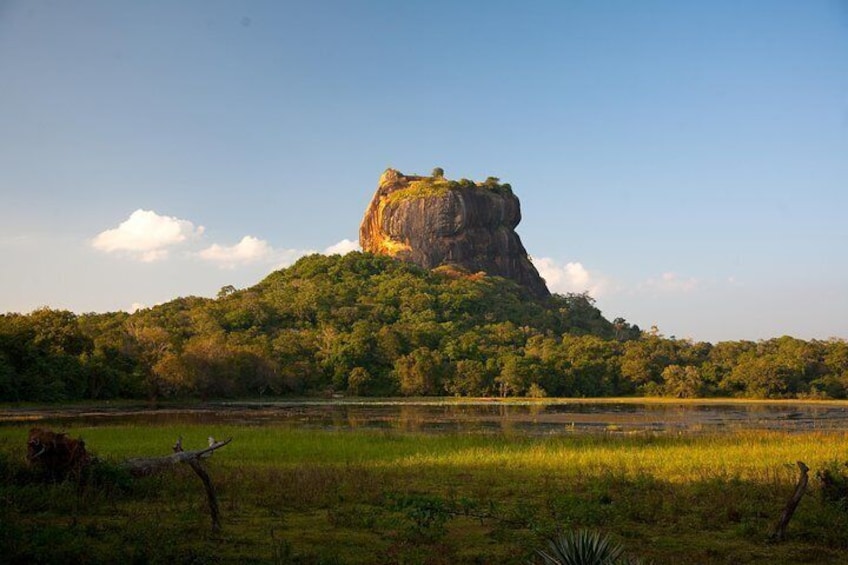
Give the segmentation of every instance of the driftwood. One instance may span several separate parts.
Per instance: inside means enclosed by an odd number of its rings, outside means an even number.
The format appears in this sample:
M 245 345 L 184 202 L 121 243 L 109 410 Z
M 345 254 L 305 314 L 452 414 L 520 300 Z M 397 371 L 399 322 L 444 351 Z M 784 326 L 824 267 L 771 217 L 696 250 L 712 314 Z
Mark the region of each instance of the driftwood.
M 803 496 L 806 490 L 808 483 L 808 477 L 809 469 L 804 462 L 798 460 L 797 464 L 800 471 L 800 475 L 794 492 L 783 511 L 780 519 L 778 523 L 770 537 L 771 541 L 783 541 L 785 538 L 786 528 Z
M 133 476 L 140 477 L 148 476 L 156 474 L 170 467 L 179 463 L 187 463 L 211 456 L 212 452 L 230 443 L 233 438 L 218 442 L 211 438 L 208 447 L 200 450 L 190 451 L 184 451 L 182 447 L 182 438 L 180 438 L 173 448 L 174 452 L 172 455 L 156 457 L 141 458 L 137 458 L 126 460 L 121 466 L 128 470 Z
M 27 445 L 27 459 L 30 465 L 41 469 L 54 479 L 63 479 L 74 476 L 82 484 L 82 471 L 95 460 L 85 449 L 85 443 L 80 439 L 69 438 L 66 433 L 58 433 L 34 427 L 29 433 Z M 210 436 L 208 448 L 186 452 L 182 446 L 182 438 L 179 438 L 173 448 L 174 453 L 167 456 L 129 459 L 119 465 L 135 477 L 144 477 L 160 473 L 180 463 L 188 464 L 203 482 L 209 505 L 213 531 L 220 531 L 220 516 L 216 493 L 210 477 L 200 461 L 231 442 L 232 438 L 222 441 L 216 441 Z
M 213 532 L 220 532 L 220 515 L 216 492 L 207 472 L 201 463 L 201 459 L 211 456 L 214 451 L 230 443 L 232 438 L 222 441 L 215 441 L 213 437 L 209 437 L 209 445 L 206 449 L 191 451 L 184 451 L 182 444 L 181 436 L 173 447 L 174 453 L 169 456 L 150 458 L 140 458 L 128 460 L 122 465 L 135 476 L 148 476 L 159 472 L 179 463 L 187 463 L 203 483 L 209 506 Z

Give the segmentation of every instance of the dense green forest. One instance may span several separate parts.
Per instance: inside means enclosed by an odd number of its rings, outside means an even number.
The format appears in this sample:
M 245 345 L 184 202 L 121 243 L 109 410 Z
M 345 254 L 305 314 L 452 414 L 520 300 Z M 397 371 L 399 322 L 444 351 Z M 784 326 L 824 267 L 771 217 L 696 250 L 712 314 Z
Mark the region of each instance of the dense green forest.
M 215 398 L 266 395 L 356 395 L 544 396 L 577 397 L 635 395 L 683 397 L 814 398 L 846 398 L 848 394 L 848 344 L 845 340 L 805 341 L 786 336 L 758 342 L 736 341 L 713 344 L 664 337 L 656 331 L 643 331 L 621 319 L 609 322 L 586 294 L 557 295 L 539 302 L 510 280 L 441 268 L 431 272 L 390 258 L 361 253 L 340 256 L 309 255 L 248 289 L 222 288 L 217 299 L 183 298 L 134 313 L 81 314 L 45 308 L 26 314 L 0 314 L 0 401 L 57 401 L 120 398 Z

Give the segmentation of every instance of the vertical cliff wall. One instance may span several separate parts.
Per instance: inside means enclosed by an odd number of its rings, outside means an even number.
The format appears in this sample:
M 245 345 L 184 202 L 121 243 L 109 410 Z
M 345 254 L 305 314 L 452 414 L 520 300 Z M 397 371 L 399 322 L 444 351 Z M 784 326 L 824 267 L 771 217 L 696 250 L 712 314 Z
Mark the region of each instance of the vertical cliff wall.
M 519 200 L 508 185 L 502 185 L 492 178 L 482 184 L 469 181 L 452 181 L 439 177 L 408 176 L 389 168 L 383 174 L 360 227 L 360 245 L 364 251 L 391 256 L 430 269 L 444 265 L 453 265 L 474 273 L 482 271 L 488 274 L 510 278 L 527 288 L 533 295 L 542 298 L 550 295 L 544 281 L 530 261 L 515 229 L 521 219 Z

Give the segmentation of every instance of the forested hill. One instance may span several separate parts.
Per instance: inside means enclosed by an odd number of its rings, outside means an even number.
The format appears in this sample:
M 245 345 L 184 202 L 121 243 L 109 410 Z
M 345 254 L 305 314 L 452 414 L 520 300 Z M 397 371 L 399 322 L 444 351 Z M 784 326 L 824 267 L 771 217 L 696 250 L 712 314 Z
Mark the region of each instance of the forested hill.
M 802 396 L 844 398 L 848 389 L 848 344 L 841 340 L 809 342 L 786 337 L 760 342 L 693 343 L 644 332 L 620 319 L 609 323 L 586 294 L 537 299 L 510 280 L 448 269 L 429 271 L 389 258 L 361 252 L 340 256 L 311 255 L 244 291 L 224 286 L 217 299 L 183 298 L 135 313 L 82 314 L 43 308 L 27 315 L 0 315 L 0 401 L 59 401 L 71 399 L 193 397 L 205 398 L 256 395 L 345 395 L 591 396 L 630 395 L 787 397 Z

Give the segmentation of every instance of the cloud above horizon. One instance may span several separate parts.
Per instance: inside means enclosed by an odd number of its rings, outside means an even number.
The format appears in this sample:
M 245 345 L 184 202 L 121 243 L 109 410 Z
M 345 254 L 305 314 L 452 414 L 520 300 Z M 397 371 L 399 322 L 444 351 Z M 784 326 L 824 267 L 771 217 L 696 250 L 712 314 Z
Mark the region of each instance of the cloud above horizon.
M 612 284 L 609 278 L 601 274 L 587 269 L 579 262 L 569 262 L 563 265 L 548 257 L 531 259 L 534 265 L 545 280 L 550 291 L 556 293 L 579 293 L 588 292 L 594 299 L 610 291 Z
M 150 263 L 166 259 L 172 247 L 194 240 L 200 240 L 206 229 L 202 226 L 197 226 L 191 221 L 161 214 L 151 210 L 138 209 L 115 228 L 103 230 L 88 242 L 94 248 L 102 252 L 124 256 L 138 261 Z M 268 241 L 252 235 L 245 235 L 238 243 L 231 245 L 212 243 L 200 250 L 189 254 L 225 270 L 238 267 L 264 263 L 273 264 L 276 269 L 287 267 L 301 257 L 317 252 L 309 249 L 275 249 Z M 344 254 L 359 250 L 358 242 L 345 238 L 323 250 L 324 255 Z
M 222 268 L 232 269 L 240 265 L 246 265 L 259 262 L 273 260 L 275 252 L 271 245 L 266 241 L 246 234 L 237 244 L 230 246 L 225 246 L 218 244 L 213 244 L 197 253 L 200 258 L 215 264 Z
M 261 262 L 274 263 L 276 269 L 288 267 L 302 257 L 315 253 L 315 250 L 291 249 L 275 249 L 266 241 L 249 235 L 243 237 L 239 243 L 229 246 L 214 244 L 197 253 L 199 257 L 226 269 L 232 269 L 238 266 L 244 266 Z M 350 252 L 359 250 L 359 243 L 347 239 L 342 240 L 326 248 L 322 253 L 323 255 L 346 254 Z
M 358 242 L 347 239 L 343 239 L 337 243 L 328 247 L 324 250 L 323 254 L 328 255 L 332 255 L 336 254 L 345 255 L 351 252 L 361 250 Z
M 667 293 L 687 293 L 695 290 L 700 286 L 700 281 L 694 277 L 685 277 L 673 272 L 666 272 L 661 274 L 659 278 L 650 278 L 642 285 L 649 290 Z
M 202 235 L 204 231 L 204 226 L 195 226 L 192 222 L 174 217 L 160 215 L 150 210 L 138 209 L 115 228 L 106 230 L 100 233 L 91 240 L 91 246 L 103 252 L 123 254 L 143 262 L 152 262 L 164 259 L 168 256 L 169 248 Z
M 200 258 L 215 264 L 221 268 L 228 269 L 262 262 L 273 263 L 275 269 L 288 267 L 302 257 L 315 253 L 315 250 L 291 249 L 275 249 L 266 241 L 249 235 L 243 237 L 239 243 L 229 246 L 213 244 L 197 253 Z M 343 255 L 360 249 L 358 243 L 346 238 L 328 247 L 321 254 L 326 255 Z

